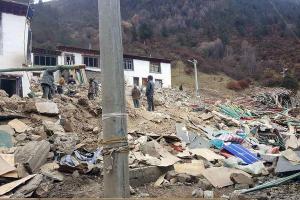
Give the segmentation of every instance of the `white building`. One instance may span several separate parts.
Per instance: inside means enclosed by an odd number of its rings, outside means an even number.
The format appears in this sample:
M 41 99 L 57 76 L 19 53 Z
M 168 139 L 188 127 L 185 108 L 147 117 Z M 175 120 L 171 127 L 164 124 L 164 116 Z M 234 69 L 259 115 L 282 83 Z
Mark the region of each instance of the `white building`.
M 29 6 L 29 9 L 27 5 L 6 0 L 0 0 L 0 69 L 21 67 L 24 65 L 29 64 L 30 58 L 31 34 L 30 23 L 33 13 L 32 9 Z M 29 86 L 30 88 L 29 80 L 32 73 L 18 72 L 19 73 L 13 72 L 15 73 L 0 73 L 0 88 L 6 91 L 10 95 L 17 94 L 21 96 L 26 96 L 30 91 Z
M 101 81 L 100 78 L 101 71 L 100 66 L 100 55 L 99 51 L 79 48 L 73 47 L 62 46 L 58 46 L 56 51 L 51 51 L 40 49 L 33 49 L 33 53 L 32 57 L 34 66 L 42 66 L 65 65 L 74 65 L 83 64 L 87 65 L 86 72 L 88 78 L 95 78 L 99 81 Z M 130 55 L 124 54 L 124 74 L 127 85 L 131 86 L 135 84 L 139 86 L 145 85 L 149 75 L 152 75 L 157 86 L 158 87 L 171 87 L 171 61 L 167 59 Z

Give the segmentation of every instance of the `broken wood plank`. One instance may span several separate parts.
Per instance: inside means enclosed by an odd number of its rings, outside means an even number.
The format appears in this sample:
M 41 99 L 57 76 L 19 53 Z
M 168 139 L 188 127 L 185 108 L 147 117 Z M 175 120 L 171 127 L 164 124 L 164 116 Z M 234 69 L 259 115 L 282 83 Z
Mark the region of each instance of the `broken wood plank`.
M 14 181 L 10 183 L 0 186 L 0 196 L 1 196 L 9 192 L 17 187 L 22 184 L 36 176 L 36 174 L 33 174 L 19 180 Z
M 204 162 L 201 160 L 193 160 L 192 163 L 175 164 L 174 166 L 175 172 L 179 173 L 183 173 L 188 174 L 194 176 L 201 176 L 203 172 L 204 169 L 205 171 Z

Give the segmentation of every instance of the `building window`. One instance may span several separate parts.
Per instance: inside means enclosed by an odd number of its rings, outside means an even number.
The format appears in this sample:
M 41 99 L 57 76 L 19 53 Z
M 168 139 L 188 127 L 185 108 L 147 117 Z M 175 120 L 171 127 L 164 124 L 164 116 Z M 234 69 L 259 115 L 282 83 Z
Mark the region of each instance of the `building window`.
M 129 70 L 133 71 L 134 69 L 133 60 L 131 59 L 124 59 L 124 70 Z
M 75 65 L 75 56 L 72 54 L 66 54 L 65 57 L 65 65 Z
M 139 86 L 139 77 L 134 77 L 133 80 L 134 85 Z
M 163 87 L 163 83 L 161 79 L 155 79 L 155 86 L 158 88 L 162 88 Z
M 158 63 L 150 62 L 150 73 L 161 73 L 161 67 L 160 63 Z
M 34 58 L 34 65 L 43 66 L 56 66 L 57 64 L 57 57 L 55 56 L 39 55 L 35 55 Z
M 85 57 L 83 57 L 84 63 L 86 66 L 86 67 L 90 67 L 99 68 L 99 61 L 98 57 L 83 56 Z

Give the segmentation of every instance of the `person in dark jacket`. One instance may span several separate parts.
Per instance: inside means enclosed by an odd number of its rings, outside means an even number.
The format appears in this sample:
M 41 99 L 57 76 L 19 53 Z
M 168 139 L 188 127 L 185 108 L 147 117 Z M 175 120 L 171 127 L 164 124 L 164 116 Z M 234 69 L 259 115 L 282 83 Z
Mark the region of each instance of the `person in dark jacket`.
M 136 85 L 135 85 L 133 89 L 132 90 L 132 97 L 134 105 L 135 108 L 139 108 L 140 107 L 140 103 L 139 101 L 141 97 L 141 92 Z
M 76 82 L 73 76 L 74 75 L 70 75 L 68 78 L 68 82 L 66 83 L 71 84 L 76 84 Z
M 96 90 L 97 90 L 96 86 L 97 87 L 95 82 L 93 78 L 90 78 L 89 81 L 88 97 L 89 100 L 94 100 L 95 98 Z
M 149 75 L 151 76 L 148 76 L 148 81 L 146 89 L 146 94 L 148 106 L 148 111 L 154 111 L 154 88 L 155 86 L 153 80 L 153 76 Z
M 49 99 L 50 101 L 53 97 L 53 91 L 55 90 L 54 81 L 54 76 L 53 74 L 55 70 L 53 70 L 47 69 L 43 74 L 42 81 L 41 79 L 41 84 L 43 92 L 43 94 L 42 98 Z

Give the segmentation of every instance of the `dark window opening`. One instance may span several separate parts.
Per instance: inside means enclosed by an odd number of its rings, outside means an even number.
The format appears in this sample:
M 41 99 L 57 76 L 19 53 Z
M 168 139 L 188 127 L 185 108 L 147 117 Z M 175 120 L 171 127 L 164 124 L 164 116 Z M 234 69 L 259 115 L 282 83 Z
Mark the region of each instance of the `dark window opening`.
M 99 61 L 98 57 L 91 57 L 85 56 L 84 58 L 83 56 L 84 65 L 85 63 L 86 67 L 90 67 L 99 68 Z
M 133 80 L 134 85 L 139 86 L 139 77 L 134 77 Z
M 155 63 L 151 62 L 150 65 L 150 73 L 161 73 L 161 67 L 160 63 Z
M 35 55 L 34 58 L 34 65 L 41 66 L 56 66 L 57 64 L 57 57 L 53 56 L 41 55 Z
M 131 59 L 124 59 L 124 64 L 123 62 L 124 66 L 124 70 L 129 70 L 133 71 L 134 69 L 133 60 Z
M 5 91 L 9 96 L 10 97 L 14 95 L 17 95 L 22 96 L 22 85 L 21 78 L 8 78 L 0 77 L 0 89 Z
M 163 81 L 160 79 L 156 79 L 155 82 L 155 86 L 158 88 L 162 88 L 163 84 Z

